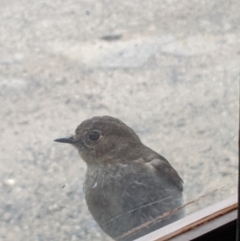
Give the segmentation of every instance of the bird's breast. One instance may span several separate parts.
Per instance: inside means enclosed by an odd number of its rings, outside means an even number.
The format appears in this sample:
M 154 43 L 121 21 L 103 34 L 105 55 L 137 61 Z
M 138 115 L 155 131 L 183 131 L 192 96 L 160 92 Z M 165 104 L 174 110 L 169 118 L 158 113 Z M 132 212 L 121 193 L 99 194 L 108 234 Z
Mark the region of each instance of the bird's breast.
M 86 200 L 89 210 L 94 218 L 96 220 L 103 230 L 110 234 L 109 231 L 116 227 L 116 231 L 120 226 L 122 230 L 127 230 L 136 226 L 177 207 L 181 205 L 182 201 L 182 194 L 172 183 L 168 183 L 149 167 L 142 163 L 135 162 L 128 164 L 120 164 L 95 167 L 89 167 L 86 174 L 85 185 L 85 194 Z M 121 233 L 123 231 L 117 230 Z

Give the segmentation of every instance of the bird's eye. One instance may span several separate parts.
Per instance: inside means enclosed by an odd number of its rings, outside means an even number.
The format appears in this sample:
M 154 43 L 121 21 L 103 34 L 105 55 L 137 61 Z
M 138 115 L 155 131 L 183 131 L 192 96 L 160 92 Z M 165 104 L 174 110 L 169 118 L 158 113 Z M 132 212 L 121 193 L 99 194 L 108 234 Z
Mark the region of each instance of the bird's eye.
M 97 141 L 99 139 L 100 135 L 98 132 L 94 131 L 95 132 L 91 132 L 89 136 L 89 139 L 92 141 Z

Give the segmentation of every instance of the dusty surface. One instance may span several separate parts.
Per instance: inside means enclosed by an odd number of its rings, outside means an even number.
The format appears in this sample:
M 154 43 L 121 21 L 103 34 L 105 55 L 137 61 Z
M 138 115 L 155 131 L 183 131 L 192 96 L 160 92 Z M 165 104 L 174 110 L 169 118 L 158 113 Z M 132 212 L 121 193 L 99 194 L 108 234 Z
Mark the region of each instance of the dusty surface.
M 201 208 L 230 196 L 236 191 L 237 169 L 237 141 L 240 19 L 240 4 L 239 0 L 227 1 L 117 1 L 57 1 L 1 0 L 0 17 L 0 109 L 1 116 L 0 129 L 0 240 L 9 241 L 44 241 L 107 240 L 89 214 L 84 199 L 82 188 L 85 166 L 75 150 L 69 146 L 53 143 L 53 139 L 73 133 L 77 125 L 85 119 L 97 115 L 110 115 L 120 118 L 136 131 L 144 143 L 165 156 L 179 172 L 185 183 L 185 200 L 188 201 L 219 188 L 227 186 L 224 190 L 213 193 L 196 205 L 189 208 L 188 212 Z

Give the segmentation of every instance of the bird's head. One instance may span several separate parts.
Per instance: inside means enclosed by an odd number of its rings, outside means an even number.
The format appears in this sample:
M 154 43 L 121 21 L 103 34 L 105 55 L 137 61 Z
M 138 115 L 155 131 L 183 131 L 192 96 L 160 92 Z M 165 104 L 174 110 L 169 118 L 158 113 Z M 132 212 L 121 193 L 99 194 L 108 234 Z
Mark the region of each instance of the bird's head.
M 88 164 L 100 164 L 104 162 L 125 162 L 133 160 L 137 158 L 140 154 L 141 142 L 139 138 L 135 132 L 120 120 L 112 117 L 106 116 L 101 117 L 94 117 L 90 119 L 83 121 L 77 128 L 74 135 L 69 137 L 61 138 L 54 140 L 57 142 L 67 143 L 71 144 L 77 148 L 80 155 L 84 161 Z

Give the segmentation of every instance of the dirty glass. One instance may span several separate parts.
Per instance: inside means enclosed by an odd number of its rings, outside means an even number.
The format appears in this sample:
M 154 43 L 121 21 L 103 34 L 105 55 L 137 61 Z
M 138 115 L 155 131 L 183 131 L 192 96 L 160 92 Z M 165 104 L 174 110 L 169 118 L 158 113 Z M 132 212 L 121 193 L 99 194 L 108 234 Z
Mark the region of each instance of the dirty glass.
M 99 227 L 90 214 L 87 208 L 83 187 L 86 165 L 73 147 L 53 142 L 56 138 L 74 134 L 75 129 L 81 122 L 94 116 L 112 116 L 120 119 L 135 131 L 143 143 L 166 158 L 184 181 L 184 204 L 202 197 L 185 208 L 186 214 L 199 210 L 235 194 L 237 190 L 237 146 L 239 59 L 240 52 L 239 1 L 169 1 L 77 1 L 58 1 L 1 0 L 0 17 L 0 77 L 1 149 L 0 188 L 1 192 L 0 205 L 0 239 L 7 241 L 58 240 L 111 240 Z

